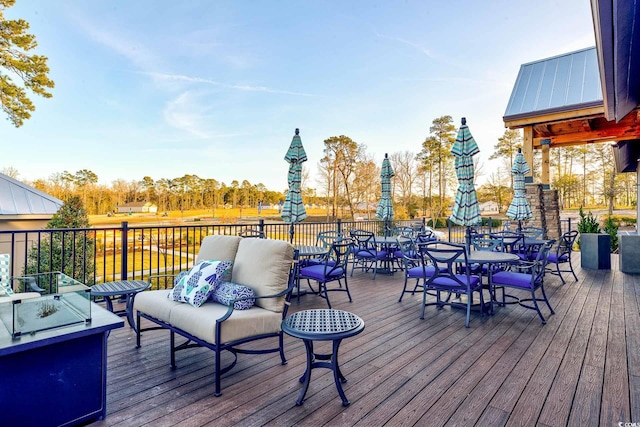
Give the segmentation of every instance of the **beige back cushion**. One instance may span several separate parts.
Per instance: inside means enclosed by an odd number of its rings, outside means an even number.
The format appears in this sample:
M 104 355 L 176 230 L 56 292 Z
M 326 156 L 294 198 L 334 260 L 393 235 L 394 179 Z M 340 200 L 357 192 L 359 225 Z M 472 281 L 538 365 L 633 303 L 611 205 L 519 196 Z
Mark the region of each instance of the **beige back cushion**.
M 255 292 L 257 296 L 273 295 L 283 291 L 287 288 L 289 275 L 293 260 L 294 248 L 289 242 L 279 240 L 252 238 L 245 238 L 240 242 L 233 267 L 232 278 L 233 282 L 251 287 Z M 256 299 L 256 305 L 275 312 L 282 312 L 284 308 L 284 297 L 276 299 Z
M 202 240 L 200 250 L 196 258 L 196 262 L 207 260 L 234 261 L 238 247 L 241 238 L 237 236 L 217 235 L 211 235 L 206 237 Z M 232 272 L 228 270 L 225 274 L 226 280 L 230 279 Z M 232 264 L 231 270 L 235 267 Z

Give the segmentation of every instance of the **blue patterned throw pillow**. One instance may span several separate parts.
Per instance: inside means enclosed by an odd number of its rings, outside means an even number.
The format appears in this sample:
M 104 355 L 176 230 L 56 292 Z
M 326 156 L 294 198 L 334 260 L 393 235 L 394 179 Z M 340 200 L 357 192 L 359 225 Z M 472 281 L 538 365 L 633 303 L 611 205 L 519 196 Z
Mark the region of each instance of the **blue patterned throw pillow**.
M 182 271 L 175 276 L 174 281 L 173 283 L 174 287 L 179 284 L 180 280 L 190 272 L 188 271 Z
M 252 297 L 248 299 L 234 302 L 234 309 L 239 310 L 244 310 L 249 309 L 255 304 L 255 292 L 250 287 L 230 282 L 221 282 L 216 288 L 211 295 L 211 299 L 216 302 L 226 305 L 229 305 L 233 300 L 244 297 Z
M 179 302 L 185 302 L 197 307 L 202 305 L 222 280 L 224 274 L 232 265 L 231 261 L 213 261 L 201 261 L 194 265 L 188 273 L 179 278 L 173 289 L 168 295 L 169 299 Z

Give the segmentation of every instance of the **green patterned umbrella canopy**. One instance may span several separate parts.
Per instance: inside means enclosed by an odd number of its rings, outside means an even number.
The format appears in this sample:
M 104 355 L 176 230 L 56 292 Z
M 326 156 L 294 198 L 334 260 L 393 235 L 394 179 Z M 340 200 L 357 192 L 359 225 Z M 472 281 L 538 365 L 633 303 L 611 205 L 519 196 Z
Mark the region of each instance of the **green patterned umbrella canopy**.
M 282 211 L 282 218 L 284 222 L 292 224 L 302 221 L 307 217 L 301 194 L 300 187 L 302 172 L 302 163 L 306 161 L 307 157 L 299 135 L 299 129 L 296 129 L 295 134 L 288 150 L 284 158 L 290 164 L 288 175 L 288 193 L 285 200 Z
M 519 150 L 515 157 L 513 166 L 511 171 L 514 178 L 514 196 L 506 214 L 510 219 L 520 221 L 527 220 L 532 218 L 532 211 L 528 201 L 525 195 L 525 175 L 531 171 L 520 149 Z
M 376 213 L 376 218 L 382 221 L 391 221 L 394 217 L 391 195 L 391 178 L 395 176 L 395 174 L 388 158 L 388 154 L 385 154 L 385 157 L 383 161 L 380 176 L 382 189 L 381 198 Z
M 470 226 L 475 225 L 481 222 L 480 210 L 474 185 L 474 169 L 473 156 L 480 151 L 466 124 L 466 119 L 462 118 L 462 125 L 459 129 L 457 137 L 450 153 L 455 156 L 455 170 L 459 185 L 457 191 L 453 211 L 450 217 L 451 221 L 459 225 L 466 226 Z

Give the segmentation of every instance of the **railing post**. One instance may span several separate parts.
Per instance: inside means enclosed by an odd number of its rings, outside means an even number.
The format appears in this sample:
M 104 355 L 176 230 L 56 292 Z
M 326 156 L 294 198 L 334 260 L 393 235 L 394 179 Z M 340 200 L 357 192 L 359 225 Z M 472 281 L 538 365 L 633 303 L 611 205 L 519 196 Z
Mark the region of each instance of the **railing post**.
M 488 220 L 488 233 L 490 234 L 492 231 L 492 226 L 493 222 L 492 217 L 489 217 Z
M 448 229 L 448 241 L 451 242 L 452 242 L 452 223 L 447 217 L 446 221 Z M 436 225 L 437 223 L 437 218 L 436 220 Z M 434 228 L 435 230 L 435 227 Z
M 342 225 L 341 218 L 338 218 L 337 221 L 337 229 L 338 233 L 342 233 Z
M 267 237 L 265 232 L 264 231 L 264 219 L 260 217 L 258 227 L 259 227 L 259 231 L 263 237 Z
M 121 273 L 120 271 L 121 276 L 120 280 L 127 280 L 128 260 L 128 221 L 124 221 L 120 224 L 122 225 L 121 232 Z

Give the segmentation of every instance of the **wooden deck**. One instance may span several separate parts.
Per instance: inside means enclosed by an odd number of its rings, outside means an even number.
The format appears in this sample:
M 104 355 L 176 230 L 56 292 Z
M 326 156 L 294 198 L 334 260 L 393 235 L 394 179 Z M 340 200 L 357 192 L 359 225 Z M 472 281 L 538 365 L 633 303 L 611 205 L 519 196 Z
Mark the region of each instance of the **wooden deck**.
M 401 303 L 397 303 L 403 281 L 403 273 L 371 279 L 371 274 L 356 272 L 349 283 L 354 301 L 349 303 L 344 293 L 331 294 L 334 307 L 356 313 L 367 323 L 363 333 L 342 342 L 339 357 L 341 368 L 348 381 L 343 388 L 352 405 L 343 408 L 329 369 L 314 370 L 304 406 L 295 405 L 301 385 L 298 380 L 305 368 L 305 351 L 301 341 L 287 336 L 284 340 L 288 365 L 280 365 L 278 355 L 239 355 L 237 366 L 222 378 L 222 397 L 213 397 L 213 352 L 199 348 L 178 353 L 176 370 L 169 369 L 168 332 L 162 331 L 145 332 L 141 349 L 135 349 L 135 333 L 127 327 L 112 332 L 109 341 L 107 419 L 91 425 L 154 426 L 302 425 L 311 426 L 409 426 L 464 425 L 613 426 L 620 422 L 640 422 L 640 276 L 619 273 L 615 256 L 611 271 L 580 270 L 579 253 L 574 255 L 578 282 L 569 281 L 564 287 L 556 276 L 548 275 L 546 289 L 556 312 L 543 327 L 535 312 L 515 305 L 498 308 L 494 316 L 472 315 L 470 328 L 464 328 L 464 310 L 428 307 L 424 321 L 419 319 L 421 296 L 406 295 Z M 327 307 L 325 302 L 312 294 L 292 302 L 291 310 Z

